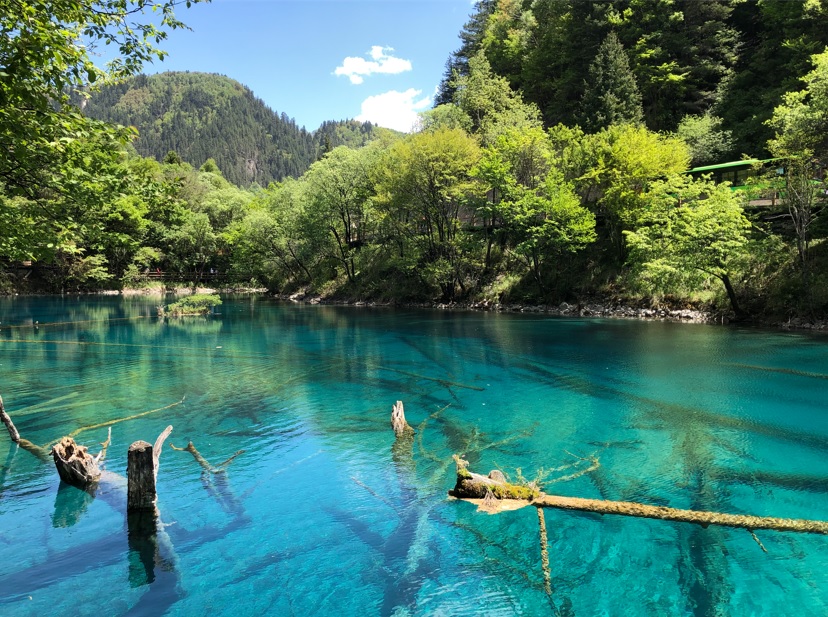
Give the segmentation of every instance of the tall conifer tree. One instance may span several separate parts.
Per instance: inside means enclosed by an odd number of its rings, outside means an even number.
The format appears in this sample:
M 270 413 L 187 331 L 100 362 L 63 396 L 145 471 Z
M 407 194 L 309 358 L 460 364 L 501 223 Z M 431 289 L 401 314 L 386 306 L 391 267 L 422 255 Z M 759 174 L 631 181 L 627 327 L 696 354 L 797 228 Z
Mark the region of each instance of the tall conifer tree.
M 643 120 L 642 98 L 623 47 L 615 33 L 611 32 L 601 45 L 595 58 L 589 68 L 586 86 L 581 106 L 582 125 L 590 132 L 596 132 L 613 124 L 631 123 L 641 124 Z

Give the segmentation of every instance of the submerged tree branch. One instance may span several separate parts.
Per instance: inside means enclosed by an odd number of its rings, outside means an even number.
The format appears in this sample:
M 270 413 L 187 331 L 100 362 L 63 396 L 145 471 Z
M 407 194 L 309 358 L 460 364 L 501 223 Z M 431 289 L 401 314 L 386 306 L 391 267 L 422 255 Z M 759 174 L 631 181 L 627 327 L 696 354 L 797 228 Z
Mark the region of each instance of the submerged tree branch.
M 218 465 L 213 467 L 201 454 L 194 445 L 192 441 L 189 441 L 187 446 L 183 448 L 176 447 L 171 442 L 170 446 L 173 450 L 180 451 L 186 451 L 191 453 L 195 461 L 203 468 L 205 472 L 216 474 L 225 472 L 227 467 L 232 461 L 244 452 L 244 450 L 239 450 L 230 457 Z

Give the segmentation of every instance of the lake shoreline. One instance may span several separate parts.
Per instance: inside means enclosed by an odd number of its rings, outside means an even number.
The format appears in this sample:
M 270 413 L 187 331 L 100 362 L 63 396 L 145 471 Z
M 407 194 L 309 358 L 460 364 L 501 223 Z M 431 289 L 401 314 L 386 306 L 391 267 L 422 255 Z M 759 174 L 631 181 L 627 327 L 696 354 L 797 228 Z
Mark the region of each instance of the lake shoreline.
M 556 305 L 528 303 L 497 303 L 486 301 L 454 302 L 427 302 L 371 301 L 329 298 L 315 294 L 307 294 L 301 292 L 290 294 L 270 294 L 274 299 L 299 304 L 342 306 L 416 308 L 452 311 L 470 311 L 537 314 L 562 317 L 590 317 L 697 324 L 757 326 L 785 330 L 828 331 L 828 319 L 810 320 L 794 317 L 782 322 L 776 319 L 747 319 L 737 320 L 732 312 L 685 308 L 656 308 L 636 306 L 615 301 L 593 299 L 575 304 L 564 302 Z
M 732 312 L 693 308 L 654 307 L 629 304 L 617 300 L 594 298 L 578 303 L 543 304 L 531 303 L 498 303 L 485 300 L 460 302 L 416 301 L 376 301 L 347 298 L 328 297 L 314 293 L 296 292 L 288 294 L 269 293 L 266 288 L 236 287 L 197 287 L 179 286 L 174 288 L 155 287 L 60 294 L 44 293 L 24 293 L 11 296 L 28 296 L 93 295 L 135 297 L 163 297 L 199 294 L 258 294 L 281 301 L 296 304 L 385 308 L 413 308 L 452 311 L 469 311 L 530 314 L 542 314 L 559 317 L 589 317 L 696 324 L 752 326 L 785 330 L 828 332 L 828 319 L 811 319 L 791 316 L 788 320 L 752 318 L 737 320 Z

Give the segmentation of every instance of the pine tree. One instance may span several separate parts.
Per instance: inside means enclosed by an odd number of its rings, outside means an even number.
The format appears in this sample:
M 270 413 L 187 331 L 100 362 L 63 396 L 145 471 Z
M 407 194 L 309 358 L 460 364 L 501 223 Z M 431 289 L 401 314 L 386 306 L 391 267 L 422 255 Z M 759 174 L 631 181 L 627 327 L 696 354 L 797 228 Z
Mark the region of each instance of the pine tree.
M 454 84 L 455 76 L 467 76 L 469 71 L 469 60 L 476 55 L 480 48 L 481 42 L 485 34 L 488 20 L 497 7 L 497 0 L 478 0 L 474 7 L 474 11 L 470 16 L 459 35 L 461 42 L 460 48 L 451 55 L 447 61 L 444 76 L 438 88 L 438 92 L 435 98 L 435 106 L 452 102 L 456 88 Z
M 623 47 L 615 33 L 611 32 L 601 45 L 595 58 L 589 68 L 585 91 L 581 103 L 581 117 L 584 128 L 589 132 L 596 132 L 610 125 L 628 123 L 641 124 L 643 120 L 642 98 L 633 73 L 630 68 L 629 61 Z

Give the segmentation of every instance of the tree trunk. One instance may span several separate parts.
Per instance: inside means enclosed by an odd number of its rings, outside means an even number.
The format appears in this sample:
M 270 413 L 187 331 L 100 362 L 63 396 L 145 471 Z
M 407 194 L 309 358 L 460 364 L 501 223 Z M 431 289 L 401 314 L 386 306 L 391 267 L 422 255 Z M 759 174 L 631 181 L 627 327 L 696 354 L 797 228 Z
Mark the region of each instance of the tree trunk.
M 172 430 L 172 426 L 168 426 L 159 436 L 154 446 L 144 441 L 135 442 L 129 446 L 127 464 L 127 511 L 155 511 L 157 495 L 156 490 L 156 484 L 159 460 L 163 443 Z
M 128 513 L 135 511 L 145 511 L 154 512 L 157 498 L 155 480 L 155 473 L 152 450 L 152 445 L 144 441 L 137 441 L 130 445 L 128 452 L 127 467 L 128 490 L 127 495 L 127 509 Z
M 469 472 L 467 468 L 468 463 L 455 455 L 457 466 L 457 476 L 456 487 L 448 494 L 483 505 L 487 494 L 493 494 L 496 498 L 510 500 L 502 505 L 512 508 L 524 505 L 531 505 L 540 508 L 552 508 L 655 519 L 698 524 L 702 526 L 717 525 L 754 531 L 759 529 L 828 535 L 828 522 L 803 519 L 788 519 L 747 515 L 737 515 L 706 511 L 685 510 L 637 503 L 567 497 L 540 493 L 530 487 L 506 483 L 498 472 L 492 472 L 488 477 Z M 485 504 L 489 512 L 498 511 L 490 504 Z
M 0 397 L 0 421 L 2 421 L 6 427 L 9 433 L 11 440 L 15 443 L 20 443 L 20 436 L 16 428 L 11 419 L 6 412 L 3 404 L 2 397 Z
M 737 318 L 741 318 L 746 316 L 745 312 L 741 308 L 731 281 L 728 274 L 724 273 L 719 277 L 722 281 L 725 287 L 731 305 Z

